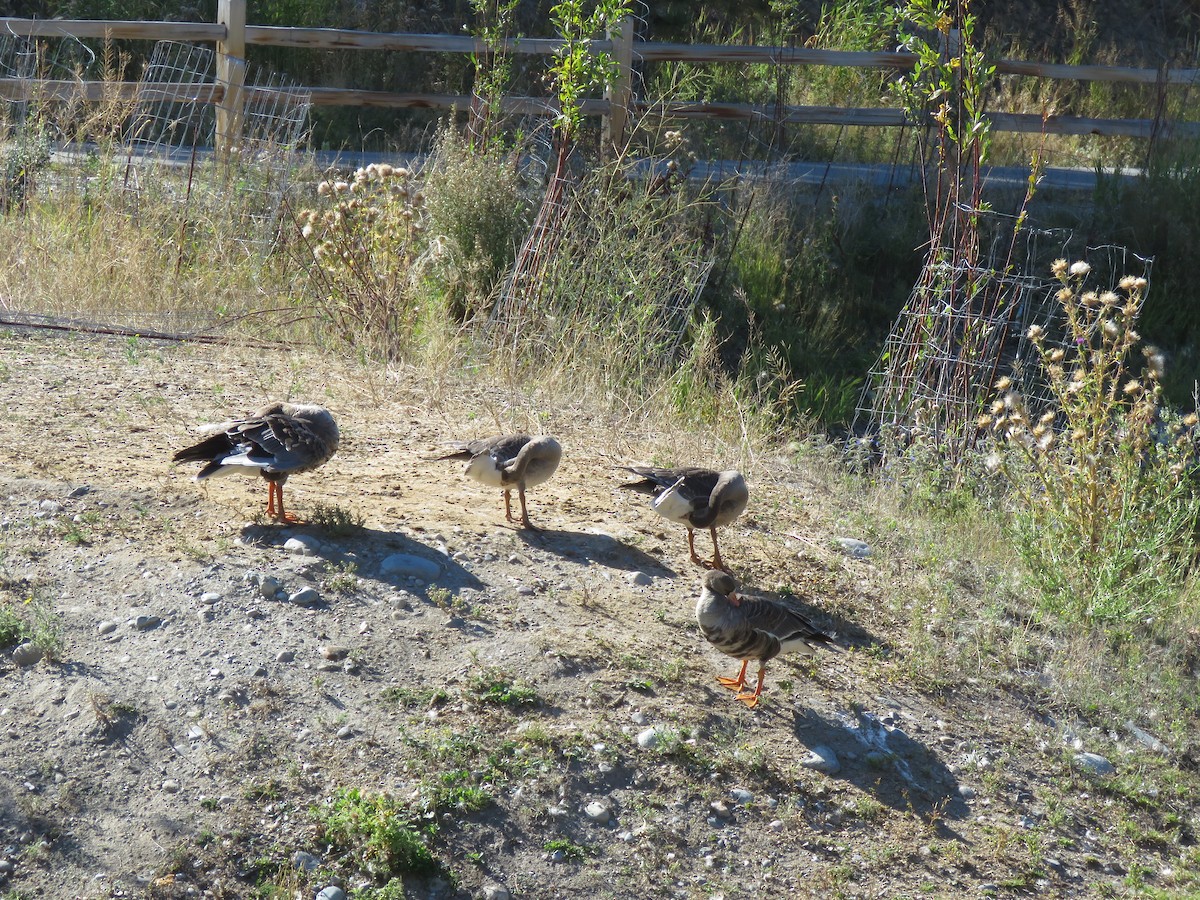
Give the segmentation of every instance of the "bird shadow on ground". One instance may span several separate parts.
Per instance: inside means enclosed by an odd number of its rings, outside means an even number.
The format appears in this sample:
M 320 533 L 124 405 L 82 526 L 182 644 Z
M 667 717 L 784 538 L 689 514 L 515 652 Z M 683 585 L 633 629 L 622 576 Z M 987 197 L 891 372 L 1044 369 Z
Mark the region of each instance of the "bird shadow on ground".
M 523 529 L 516 532 L 521 540 L 531 546 L 546 550 L 564 558 L 578 562 L 593 562 L 607 567 L 629 571 L 638 571 L 657 576 L 674 576 L 678 574 L 659 559 L 620 541 L 607 534 L 584 531 L 571 531 L 552 529 L 539 529 L 532 531 Z
M 962 820 L 968 816 L 969 808 L 960 793 L 958 781 L 934 751 L 902 730 L 889 715 L 881 717 L 859 708 L 828 718 L 811 709 L 798 707 L 793 710 L 793 729 L 800 743 L 811 749 L 823 746 L 833 751 L 841 768 L 827 777 L 849 782 L 888 807 L 912 812 L 952 836 L 953 832 L 945 825 L 946 820 Z
M 403 566 L 389 571 L 365 569 L 358 573 L 398 587 L 413 590 L 409 579 L 415 576 L 425 584 L 434 582 L 447 588 L 457 590 L 462 588 L 483 589 L 483 582 L 456 561 L 439 550 L 404 534 L 356 525 L 341 526 L 333 530 L 314 525 L 282 527 L 254 524 L 242 528 L 242 539 L 246 544 L 282 549 L 289 538 L 312 537 L 317 541 L 304 555 L 309 558 L 323 560 L 334 565 L 343 565 L 366 554 L 379 555 L 385 558 L 399 553 L 419 559 L 407 569 Z M 353 558 L 346 554 L 351 550 L 356 554 Z

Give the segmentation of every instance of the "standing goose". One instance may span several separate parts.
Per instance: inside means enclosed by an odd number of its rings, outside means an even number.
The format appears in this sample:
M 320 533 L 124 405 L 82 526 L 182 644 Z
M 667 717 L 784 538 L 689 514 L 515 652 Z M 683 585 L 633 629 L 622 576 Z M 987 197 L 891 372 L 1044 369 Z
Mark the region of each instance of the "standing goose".
M 326 462 L 338 449 L 340 437 L 337 425 L 329 411 L 318 405 L 277 402 L 266 406 L 251 416 L 207 428 L 217 432 L 198 443 L 175 452 L 174 462 L 201 462 L 206 463 L 193 480 L 199 481 L 215 475 L 235 472 L 260 473 L 268 482 L 267 515 L 279 522 L 298 521 L 284 511 L 283 488 L 290 474 L 309 471 Z
M 705 574 L 702 591 L 696 605 L 696 616 L 702 634 L 718 650 L 743 662 L 737 678 L 717 677 L 724 687 L 737 692 L 736 699 L 751 708 L 756 706 L 763 689 L 766 663 L 782 653 L 797 652 L 806 656 L 813 656 L 818 645 L 830 645 L 831 638 L 815 629 L 802 615 L 780 603 L 764 599 L 737 597 L 737 581 L 725 572 L 714 570 Z M 750 659 L 759 661 L 757 684 L 753 691 L 747 690 L 746 673 Z
M 556 439 L 547 435 L 534 437 L 524 434 L 498 436 L 454 444 L 456 451 L 437 459 L 458 459 L 468 461 L 463 473 L 487 486 L 502 488 L 507 521 L 516 522 L 511 510 L 511 489 L 517 487 L 521 510 L 521 522 L 525 528 L 536 529 L 528 517 L 525 496 L 526 488 L 540 484 L 548 480 L 556 470 L 561 460 L 562 448 Z
M 733 470 L 720 472 L 696 467 L 667 469 L 650 467 L 621 467 L 640 477 L 640 481 L 624 484 L 620 487 L 653 496 L 652 506 L 662 517 L 687 526 L 690 557 L 692 561 L 709 568 L 725 569 L 718 547 L 716 528 L 733 522 L 746 508 L 749 497 L 748 485 L 740 472 Z M 711 562 L 700 559 L 694 545 L 694 529 L 708 528 L 712 538 L 714 554 Z

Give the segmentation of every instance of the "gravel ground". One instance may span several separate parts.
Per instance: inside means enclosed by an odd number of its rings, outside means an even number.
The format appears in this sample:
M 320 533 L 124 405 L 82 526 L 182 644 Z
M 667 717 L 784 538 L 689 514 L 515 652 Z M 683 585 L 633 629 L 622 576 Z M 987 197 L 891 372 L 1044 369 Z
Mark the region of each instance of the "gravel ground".
M 393 797 L 425 832 L 437 870 L 404 877 L 409 897 L 815 897 L 1110 896 L 1176 884 L 1194 825 L 1176 829 L 1177 841 L 1139 841 L 1124 823 L 1162 832 L 1167 809 L 1112 797 L 1103 780 L 1152 769 L 1167 756 L 1133 733 L 1058 720 L 1020 680 L 1004 692 L 964 678 L 954 689 L 924 694 L 899 675 L 906 647 L 896 612 L 912 587 L 913 564 L 891 552 L 862 557 L 837 543 L 850 504 L 829 479 L 763 451 L 742 459 L 706 439 L 631 429 L 602 411 L 554 404 L 499 387 L 265 351 L 9 334 L 0 343 L 0 605 L 52 610 L 63 641 L 56 659 L 33 662 L 0 649 L 0 894 L 20 898 L 327 896 L 384 883 L 387 876 L 319 830 L 314 813 L 346 786 Z M 749 511 L 722 534 L 722 553 L 749 593 L 789 599 L 836 639 L 843 652 L 771 663 L 763 706 L 746 710 L 714 681 L 737 668 L 700 637 L 692 614 L 703 571 L 688 561 L 685 532 L 654 515 L 644 497 L 619 490 L 618 462 L 742 466 L 752 486 Z M 266 483 L 243 477 L 197 483 L 168 460 L 204 424 L 254 409 L 271 398 L 323 402 L 339 417 L 343 446 L 326 467 L 288 482 L 288 507 L 316 524 L 282 527 L 262 521 Z M 429 459 L 445 441 L 515 430 L 553 432 L 566 450 L 557 476 L 528 494 L 535 533 L 505 523 L 500 494 L 463 478 L 460 465 Z M 1117 768 L 1092 774 L 1087 751 Z M 1191 799 L 1171 808 L 1194 824 Z

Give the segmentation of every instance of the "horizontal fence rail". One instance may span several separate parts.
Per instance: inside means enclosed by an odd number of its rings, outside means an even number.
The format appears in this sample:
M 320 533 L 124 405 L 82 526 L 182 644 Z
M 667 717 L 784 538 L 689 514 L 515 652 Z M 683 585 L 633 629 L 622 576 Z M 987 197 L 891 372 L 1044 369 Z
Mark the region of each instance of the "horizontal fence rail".
M 799 124 L 881 127 L 899 127 L 916 124 L 902 109 L 764 105 L 710 102 L 649 102 L 628 96 L 629 69 L 638 63 L 667 61 L 700 64 L 816 65 L 900 72 L 910 71 L 918 58 L 906 52 L 833 51 L 806 48 L 685 44 L 634 40 L 628 20 L 607 40 L 591 41 L 591 51 L 612 53 L 620 68 L 613 83 L 626 86 L 623 93 L 609 89 L 605 97 L 582 101 L 583 115 L 606 117 L 606 127 L 623 118 L 626 110 L 661 119 L 763 120 Z M 471 36 L 367 32 L 327 28 L 297 28 L 245 25 L 245 0 L 218 0 L 218 23 L 98 20 L 0 18 L 0 28 L 16 36 L 216 43 L 218 55 L 218 83 L 200 92 L 192 88 L 185 99 L 214 103 L 225 113 L 226 127 L 217 134 L 220 141 L 236 143 L 236 115 L 227 108 L 245 89 L 237 81 L 236 73 L 244 69 L 244 48 L 248 45 L 310 49 L 473 54 L 491 53 L 494 48 Z M 986 114 L 995 131 L 1117 137 L 1200 137 L 1200 123 L 1142 119 L 1114 119 L 993 112 Z M 996 64 L 996 73 L 1049 79 L 1184 87 L 1200 83 L 1200 68 L 1154 69 L 1113 66 L 1079 66 L 1003 59 Z M 473 100 L 470 95 L 380 91 L 309 86 L 313 105 L 411 109 L 466 109 Z M 30 81 L 0 78 L 0 97 L 14 101 L 44 95 L 59 97 L 82 96 L 89 100 L 134 96 L 135 84 L 88 81 Z M 505 52 L 538 56 L 554 55 L 563 41 L 549 38 L 521 38 L 502 42 Z M 511 96 L 501 101 L 505 112 L 554 115 L 559 111 L 555 99 Z

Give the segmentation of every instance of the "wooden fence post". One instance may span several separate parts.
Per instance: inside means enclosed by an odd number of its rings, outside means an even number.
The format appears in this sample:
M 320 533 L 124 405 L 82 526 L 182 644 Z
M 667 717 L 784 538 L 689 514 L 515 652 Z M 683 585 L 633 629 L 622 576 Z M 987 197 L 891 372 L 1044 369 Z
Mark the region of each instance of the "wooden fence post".
M 616 71 L 605 87 L 605 98 L 609 104 L 609 109 L 603 120 L 603 143 L 607 150 L 618 153 L 623 145 L 631 97 L 634 24 L 632 17 L 625 17 L 608 30 L 608 37 L 613 43 L 613 55 Z
M 240 142 L 243 119 L 243 90 L 246 72 L 245 49 L 246 0 L 218 0 L 217 15 L 218 24 L 224 25 L 226 30 L 224 40 L 216 42 L 216 80 L 224 89 L 223 97 L 216 110 L 216 123 L 215 148 L 218 160 L 227 164 L 233 151 Z

